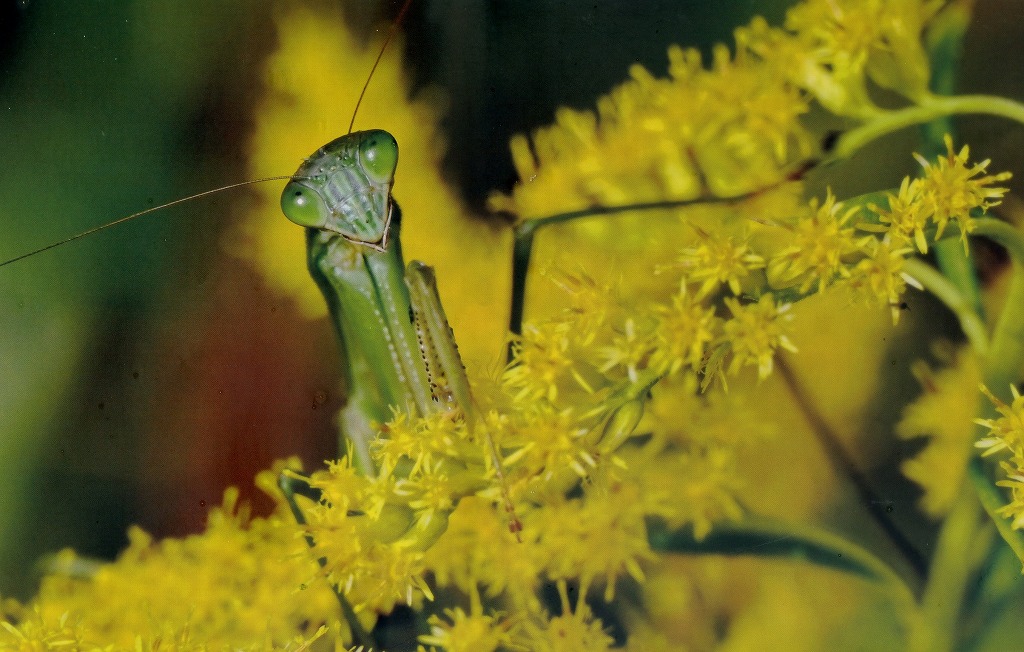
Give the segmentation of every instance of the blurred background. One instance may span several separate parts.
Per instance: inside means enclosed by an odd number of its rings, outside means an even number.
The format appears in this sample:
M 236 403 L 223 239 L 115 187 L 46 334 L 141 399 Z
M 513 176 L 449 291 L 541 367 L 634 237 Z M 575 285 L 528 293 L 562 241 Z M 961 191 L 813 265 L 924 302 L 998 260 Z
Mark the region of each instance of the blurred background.
M 269 505 L 252 490 L 252 475 L 280 457 L 296 454 L 310 467 L 335 454 L 338 357 L 328 322 L 302 319 L 290 301 L 270 293 L 248 265 L 221 251 L 222 234 L 250 200 L 244 190 L 175 207 L 0 269 L 0 596 L 27 597 L 33 590 L 33 564 L 41 554 L 70 546 L 87 555 L 111 559 L 125 543 L 125 529 L 134 522 L 161 537 L 198 531 L 226 485 L 236 485 L 263 510 Z M 0 261 L 94 226 L 176 198 L 247 178 L 243 153 L 261 91 L 262 64 L 277 42 L 271 3 L 248 0 L 88 3 L 65 1 L 1 0 L 0 10 Z M 550 122 L 556 106 L 590 107 L 638 62 L 660 76 L 666 71 L 665 49 L 673 42 L 708 49 L 757 12 L 778 24 L 788 2 L 738 1 L 566 2 L 562 0 L 416 0 L 405 21 L 406 60 L 415 93 L 441 88 L 447 100 L 445 174 L 480 212 L 489 190 L 507 190 L 515 178 L 507 148 L 509 136 Z M 1002 63 L 1019 45 L 1021 24 L 1004 18 L 1018 10 L 1014 0 L 981 2 L 967 44 L 960 89 L 1024 98 L 1024 69 Z M 979 158 L 992 157 L 994 169 L 1021 170 L 1022 131 L 995 122 L 963 121 L 964 138 Z M 839 196 L 888 185 L 914 170 L 912 129 L 893 144 L 892 169 L 848 167 Z M 358 36 L 386 29 L 400 2 L 355 2 L 343 7 L 344 20 Z M 351 106 L 323 118 L 344 132 Z

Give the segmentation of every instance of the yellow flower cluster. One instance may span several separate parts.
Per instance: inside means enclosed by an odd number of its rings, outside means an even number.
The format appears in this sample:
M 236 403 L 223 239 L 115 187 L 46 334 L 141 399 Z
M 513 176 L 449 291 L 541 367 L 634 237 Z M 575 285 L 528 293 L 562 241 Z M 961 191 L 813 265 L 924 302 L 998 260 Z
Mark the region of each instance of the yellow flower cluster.
M 293 518 L 284 510 L 266 519 L 249 517 L 247 508 L 237 504 L 237 490 L 228 489 L 222 506 L 211 511 L 205 533 L 180 539 L 170 538 L 157 542 L 137 527 L 129 531 L 129 546 L 114 563 L 98 565 L 83 576 L 55 571 L 46 577 L 32 605 L 9 609 L 8 620 L 0 630 L 0 648 L 15 643 L 15 649 L 136 649 L 141 650 L 302 649 L 303 641 L 322 636 L 321 625 L 334 629 L 334 637 L 347 636 L 333 590 L 318 578 L 318 567 L 295 532 Z M 60 554 L 54 566 L 68 569 L 91 564 L 68 551 Z
M 881 222 L 888 225 L 889 239 L 899 247 L 912 247 L 923 253 L 928 253 L 928 239 L 939 240 L 951 220 L 955 222 L 966 250 L 968 234 L 972 232 L 971 211 L 982 211 L 997 204 L 1008 189 L 991 185 L 1011 178 L 1008 172 L 977 177 L 986 171 L 989 160 L 968 166 L 969 147 L 965 146 L 955 154 L 951 138 L 946 135 L 947 156 L 939 158 L 934 165 L 919 155 L 915 155 L 924 169 L 922 178 L 904 180 L 897 194 L 888 196 L 888 209 L 872 207 L 878 214 Z
M 712 69 L 705 69 L 699 51 L 669 48 L 669 79 L 657 79 L 639 65 L 630 69 L 631 80 L 598 101 L 596 113 L 560 109 L 555 125 L 535 131 L 530 141 L 520 135 L 511 140 L 513 159 L 521 181 L 509 195 L 495 194 L 490 201 L 491 208 L 528 219 L 600 205 L 605 206 L 668 199 L 694 199 L 706 196 L 731 197 L 778 183 L 786 177 L 788 165 L 811 153 L 810 135 L 797 119 L 809 109 L 798 91 L 786 83 L 777 70 L 742 51 L 733 59 L 725 45 L 715 48 Z
M 1007 404 L 996 397 L 986 388 L 981 388 L 992 403 L 1000 416 L 996 418 L 975 420 L 977 424 L 987 429 L 987 434 L 977 441 L 976 446 L 984 451 L 985 456 L 1008 452 L 1010 457 L 1001 461 L 1000 465 L 1005 472 L 1006 478 L 996 484 L 1010 489 L 1011 502 L 999 510 L 1000 514 L 1010 519 L 1014 529 L 1024 528 L 1024 400 L 1016 386 L 1011 386 L 1012 402 Z
M 882 111 L 871 98 L 868 81 L 917 102 L 927 96 L 930 71 L 922 40 L 925 25 L 943 5 L 942 0 L 815 0 L 798 4 L 789 10 L 784 28 L 772 28 L 762 18 L 755 19 L 749 27 L 738 31 L 737 42 L 773 63 L 789 82 L 811 95 L 825 108 L 834 114 L 859 118 L 870 118 Z
M 922 394 L 905 408 L 896 430 L 897 435 L 905 439 L 928 437 L 928 444 L 918 454 L 903 464 L 903 473 L 924 490 L 920 508 L 935 519 L 944 516 L 951 506 L 962 483 L 971 453 L 974 430 L 971 424 L 977 409 L 977 388 L 980 381 L 980 372 L 977 359 L 969 350 L 954 351 L 946 346 L 936 348 L 936 356 L 945 364 L 941 370 L 934 370 L 922 362 L 916 363 L 912 370 L 922 386 Z

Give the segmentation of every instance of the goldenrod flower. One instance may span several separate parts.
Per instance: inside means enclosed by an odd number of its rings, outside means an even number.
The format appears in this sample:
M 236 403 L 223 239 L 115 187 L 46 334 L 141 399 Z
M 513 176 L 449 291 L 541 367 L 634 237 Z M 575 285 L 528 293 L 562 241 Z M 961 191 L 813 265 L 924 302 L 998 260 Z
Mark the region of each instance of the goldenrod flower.
M 965 249 L 967 243 L 966 236 L 973 231 L 970 211 L 979 210 L 984 211 L 1000 203 L 1000 199 L 1009 190 L 992 184 L 1008 180 L 1012 175 L 1008 172 L 982 176 L 991 161 L 987 160 L 968 166 L 969 147 L 965 145 L 955 154 L 951 138 L 948 134 L 943 138 L 947 149 L 947 156 L 938 158 L 936 164 L 931 163 L 919 155 L 915 155 L 923 169 L 923 176 L 920 180 L 916 199 L 925 207 L 936 227 L 935 239 L 940 239 L 950 219 L 957 223 Z
M 789 304 L 777 305 L 770 294 L 764 294 L 757 303 L 742 304 L 735 298 L 728 297 L 723 300 L 732 314 L 732 318 L 725 321 L 723 327 L 723 339 L 729 346 L 732 357 L 729 367 L 730 373 L 736 373 L 742 366 L 751 365 L 757 367 L 759 379 L 766 378 L 772 371 L 775 352 L 779 347 L 796 352 L 796 347 L 785 334 L 785 322 L 791 319 Z
M 655 558 L 649 547 L 643 506 L 639 501 L 638 487 L 631 483 L 614 479 L 599 487 L 589 490 L 584 498 L 553 501 L 547 504 L 532 523 L 538 545 L 544 552 L 543 572 L 552 580 L 579 580 L 588 585 L 593 585 L 597 579 L 605 584 L 605 601 L 613 600 L 617 578 L 627 575 L 641 582 L 644 576 L 641 563 Z
M 799 293 L 805 294 L 814 286 L 819 292 L 838 279 L 848 277 L 850 273 L 844 259 L 858 249 L 853 227 L 847 225 L 851 217 L 857 212 L 857 208 L 847 208 L 829 191 L 820 206 L 816 198 L 811 200 L 810 215 L 799 219 L 794 227 L 790 245 L 775 253 L 769 261 L 767 272 L 770 285 L 775 288 L 785 288 L 799 283 Z
M 887 225 L 890 241 L 898 243 L 902 249 L 904 244 L 911 245 L 922 253 L 928 253 L 928 241 L 925 230 L 929 225 L 932 216 L 920 198 L 920 180 L 905 177 L 896 195 L 888 194 L 888 209 L 870 206 L 878 215 L 880 222 Z
M 445 618 L 435 615 L 429 619 L 431 634 L 419 636 L 419 642 L 438 647 L 449 652 L 491 652 L 511 646 L 514 642 L 515 638 L 508 625 L 495 617 L 482 614 L 468 614 L 462 609 L 458 607 L 452 609 L 445 609 Z
M 679 292 L 672 296 L 670 305 L 658 304 L 653 310 L 658 323 L 654 330 L 656 340 L 650 361 L 651 366 L 663 373 L 674 375 L 685 367 L 694 372 L 702 372 L 702 364 L 707 346 L 712 342 L 720 326 L 720 319 L 715 316 L 714 308 L 704 306 L 692 293 L 688 293 L 684 282 L 680 288 Z
M 686 280 L 701 284 L 696 293 L 696 299 L 701 299 L 708 296 L 723 284 L 727 285 L 733 295 L 739 296 L 742 291 L 742 283 L 751 271 L 763 268 L 765 264 L 764 258 L 751 250 L 749 244 L 734 241 L 733 237 L 701 233 L 700 245 L 682 250 L 679 257 L 679 265 L 684 271 Z
M 977 359 L 966 348 L 954 352 L 945 346 L 937 351 L 945 367 L 935 371 L 922 362 L 912 368 L 922 387 L 922 394 L 906 407 L 896 430 L 897 435 L 905 439 L 927 437 L 927 445 L 913 457 L 902 464 L 903 473 L 922 488 L 921 507 L 929 515 L 936 518 L 944 515 L 952 504 L 962 483 L 972 450 L 971 443 L 975 433 L 971 423 L 977 408 L 977 392 L 980 372 Z
M 851 272 L 848 283 L 855 293 L 868 301 L 889 306 L 893 323 L 898 323 L 901 311 L 902 297 L 907 285 L 909 277 L 902 271 L 906 258 L 913 250 L 908 247 L 895 247 L 888 239 L 880 240 L 872 237 L 862 240 L 862 248 L 868 255 L 857 263 Z
M 976 423 L 988 429 L 990 434 L 977 442 L 976 446 L 985 450 L 985 455 L 991 455 L 1006 449 L 1013 451 L 1024 446 L 1024 400 L 1016 386 L 1011 385 L 1012 403 L 1008 405 L 996 397 L 986 388 L 982 386 L 982 390 L 993 404 L 1001 416 L 996 419 L 977 419 Z
M 51 573 L 45 580 L 34 603 L 34 622 L 53 630 L 47 636 L 53 639 L 55 630 L 73 634 L 83 643 L 133 650 L 138 642 L 177 641 L 189 649 L 233 647 L 242 649 L 287 644 L 298 634 L 314 636 L 321 624 L 332 624 L 341 617 L 337 602 L 327 583 L 317 581 L 318 569 L 303 540 L 296 538 L 292 517 L 284 512 L 266 519 L 251 519 L 245 506 L 239 506 L 237 490 L 227 490 L 223 506 L 211 511 L 206 532 L 182 539 L 169 538 L 158 543 L 137 527 L 129 531 L 129 546 L 114 563 L 101 565 L 86 579 Z M 65 565 L 73 560 L 65 555 Z
M 798 91 L 782 83 L 781 72 L 753 57 L 730 58 L 727 47 L 715 48 L 712 69 L 705 69 L 698 51 L 669 48 L 669 80 L 658 79 L 637 65 L 630 70 L 631 80 L 597 103 L 597 113 L 560 110 L 554 126 L 535 131 L 530 142 L 520 137 L 512 141 L 513 158 L 520 178 L 530 182 L 517 185 L 510 196 L 493 195 L 491 208 L 511 212 L 523 219 L 554 214 L 595 205 L 617 205 L 662 199 L 693 199 L 703 195 L 732 196 L 771 185 L 783 179 L 785 165 L 809 152 L 810 137 L 797 118 L 808 110 Z
M 940 156 L 934 164 L 915 154 L 923 169 L 923 177 L 916 179 L 905 178 L 897 195 L 889 195 L 889 209 L 877 209 L 881 221 L 890 225 L 891 238 L 911 240 L 921 253 L 928 252 L 928 238 L 939 240 L 951 220 L 956 223 L 966 250 L 968 236 L 974 229 L 971 212 L 977 210 L 983 211 L 998 204 L 1008 189 L 993 184 L 1007 180 L 1012 176 L 1008 172 L 982 176 L 989 165 L 988 160 L 968 166 L 969 147 L 965 146 L 955 154 L 951 138 L 948 134 L 943 138 L 947 149 L 947 156 Z M 925 229 L 934 225 L 934 234 L 926 236 Z
M 557 586 L 561 607 L 561 615 L 544 617 L 528 624 L 518 642 L 526 649 L 542 652 L 600 652 L 611 649 L 614 641 L 604 630 L 604 626 L 599 619 L 595 618 L 586 603 L 582 598 L 586 593 L 586 584 L 580 587 L 574 609 L 569 597 L 565 581 L 558 581 Z
M 521 401 L 543 399 L 554 402 L 558 396 L 559 384 L 567 375 L 571 375 L 574 360 L 570 353 L 573 331 L 571 322 L 553 322 L 541 328 L 534 324 L 525 324 L 522 335 L 513 342 L 513 349 L 516 360 L 516 364 L 509 367 L 504 373 L 502 379 L 504 384 L 515 393 L 514 400 Z
M 987 396 L 1001 416 L 994 419 L 978 419 L 974 422 L 988 429 L 988 434 L 977 441 L 976 446 L 984 451 L 984 455 L 991 455 L 1007 450 L 1011 456 L 999 464 L 1007 477 L 996 484 L 1010 489 L 1012 501 L 1001 509 L 1000 513 L 1012 520 L 1012 526 L 1017 529 L 1024 528 L 1024 398 L 1016 387 L 1011 384 L 1012 404 L 1006 404 L 990 392 L 988 388 L 981 386 L 982 392 Z
M 630 380 L 636 382 L 639 369 L 646 365 L 654 346 L 653 338 L 646 332 L 641 332 L 633 318 L 627 318 L 625 322 L 621 333 L 614 336 L 611 345 L 600 347 L 597 355 L 604 360 L 599 368 L 600 372 L 606 372 L 616 367 L 622 367 Z
M 762 19 L 756 19 L 736 39 L 767 60 L 774 61 L 794 84 L 810 93 L 828 110 L 839 115 L 866 118 L 876 115 L 881 111 L 872 100 L 868 91 L 868 80 L 917 101 L 927 96 L 930 73 L 927 57 L 921 39 L 925 24 L 943 4 L 936 0 L 810 0 L 796 5 L 788 11 L 784 29 L 772 28 Z

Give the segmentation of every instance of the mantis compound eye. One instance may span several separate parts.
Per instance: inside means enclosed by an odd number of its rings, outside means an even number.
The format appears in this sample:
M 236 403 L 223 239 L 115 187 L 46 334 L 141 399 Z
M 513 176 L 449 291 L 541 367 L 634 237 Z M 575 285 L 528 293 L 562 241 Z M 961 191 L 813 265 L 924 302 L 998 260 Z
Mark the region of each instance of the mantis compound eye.
M 398 144 L 394 137 L 386 131 L 380 130 L 372 130 L 363 132 L 359 147 L 359 156 L 362 167 L 373 182 L 390 184 L 393 179 L 398 160 Z
M 293 180 L 286 185 L 281 198 L 281 208 L 286 217 L 291 221 L 301 226 L 309 228 L 322 228 L 327 222 L 329 211 L 320 194 L 305 184 Z

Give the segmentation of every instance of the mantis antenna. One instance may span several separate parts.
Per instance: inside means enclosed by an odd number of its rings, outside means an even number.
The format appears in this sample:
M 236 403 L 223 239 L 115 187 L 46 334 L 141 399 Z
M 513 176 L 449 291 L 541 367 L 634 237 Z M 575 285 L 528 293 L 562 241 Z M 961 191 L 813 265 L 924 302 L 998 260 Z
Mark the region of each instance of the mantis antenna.
M 365 94 L 369 86 L 375 72 L 389 44 L 393 38 L 401 24 L 413 0 L 406 0 L 400 10 L 397 16 L 390 26 L 389 30 L 373 64 L 364 84 L 357 99 L 352 115 L 347 133 L 351 134 L 353 130 L 356 117 Z
M 274 176 L 235 183 L 197 193 L 158 205 L 92 228 L 34 250 L 0 262 L 0 268 L 8 265 L 112 227 L 135 219 L 144 215 L 176 205 L 192 201 L 207 196 L 255 184 L 272 181 L 291 180 L 296 177 L 290 176 Z

